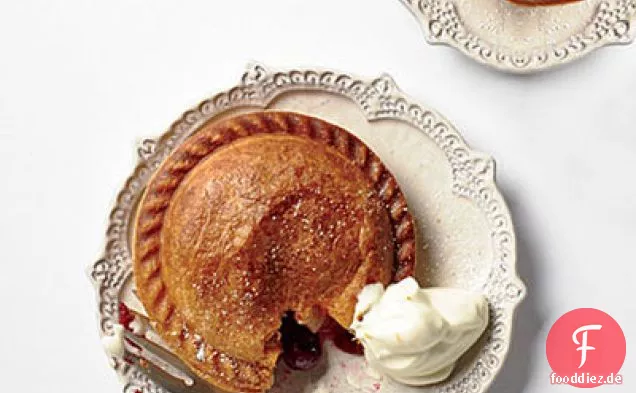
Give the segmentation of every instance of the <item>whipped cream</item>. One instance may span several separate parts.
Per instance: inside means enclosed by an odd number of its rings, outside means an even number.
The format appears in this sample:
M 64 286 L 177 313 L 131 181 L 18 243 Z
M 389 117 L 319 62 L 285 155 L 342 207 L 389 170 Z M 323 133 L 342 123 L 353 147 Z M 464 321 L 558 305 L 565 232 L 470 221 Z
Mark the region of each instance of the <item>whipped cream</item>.
M 125 352 L 124 343 L 124 327 L 120 324 L 113 324 L 113 335 L 104 335 L 101 340 L 105 351 L 112 358 L 122 358 Z
M 376 370 L 399 382 L 410 385 L 425 385 L 440 382 L 450 375 L 458 358 L 474 344 L 486 328 L 488 321 L 488 305 L 485 296 L 454 288 L 420 288 L 415 279 L 409 277 L 384 289 L 381 283 L 366 285 L 359 295 L 351 328 L 365 349 L 365 356 L 369 365 Z

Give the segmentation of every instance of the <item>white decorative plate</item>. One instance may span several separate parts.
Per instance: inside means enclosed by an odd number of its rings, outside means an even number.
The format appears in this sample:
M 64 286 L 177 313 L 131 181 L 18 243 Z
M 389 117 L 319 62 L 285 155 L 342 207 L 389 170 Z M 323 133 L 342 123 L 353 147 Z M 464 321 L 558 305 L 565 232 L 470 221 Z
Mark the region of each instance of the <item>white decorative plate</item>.
M 540 7 L 526 7 L 513 4 L 506 0 L 401 0 L 421 22 L 427 42 L 434 44 L 446 44 L 454 47 L 474 60 L 501 70 L 520 73 L 537 71 L 569 62 L 581 57 L 602 46 L 612 44 L 627 44 L 633 40 L 636 20 L 636 0 L 585 0 L 571 4 Z
M 131 280 L 130 230 L 136 204 L 150 176 L 166 156 L 204 123 L 217 121 L 230 115 L 254 110 L 281 109 L 307 113 L 339 125 L 354 133 L 371 147 L 398 179 L 418 227 L 418 260 L 427 262 L 418 266 L 417 277 L 425 285 L 462 287 L 486 294 L 491 308 L 489 327 L 483 337 L 461 360 L 452 376 L 444 383 L 422 388 L 404 387 L 367 371 L 363 358 L 345 354 L 327 345 L 323 364 L 312 372 L 290 372 L 281 365 L 273 392 L 339 393 L 376 392 L 383 393 L 484 392 L 500 369 L 509 347 L 514 310 L 525 295 L 525 287 L 516 274 L 515 236 L 509 211 L 494 182 L 494 163 L 490 157 L 470 150 L 456 129 L 437 112 L 413 101 L 401 92 L 389 76 L 369 80 L 329 70 L 268 70 L 260 64 L 249 67 L 236 87 L 213 96 L 187 112 L 162 136 L 144 141 L 138 149 L 139 163 L 124 186 L 111 213 L 104 256 L 89 269 L 97 293 L 100 334 L 113 335 L 113 326 L 118 320 L 118 303 L 123 293 L 129 291 Z M 189 388 L 154 371 L 148 372 L 119 358 L 112 358 L 113 365 L 125 384 L 126 393 L 187 392 L 212 392 L 206 385 Z

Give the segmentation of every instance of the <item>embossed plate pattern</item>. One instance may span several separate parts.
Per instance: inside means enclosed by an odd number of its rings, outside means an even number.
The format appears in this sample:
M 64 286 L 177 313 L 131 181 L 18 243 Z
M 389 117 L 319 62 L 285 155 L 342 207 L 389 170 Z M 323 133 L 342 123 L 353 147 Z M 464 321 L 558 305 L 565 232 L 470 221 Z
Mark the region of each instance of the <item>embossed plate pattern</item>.
M 110 216 L 105 253 L 89 270 L 97 295 L 100 335 L 111 335 L 118 318 L 118 304 L 122 289 L 131 277 L 130 228 L 137 201 L 151 175 L 170 152 L 204 123 L 217 121 L 232 114 L 265 109 L 281 109 L 302 112 L 319 117 L 348 129 L 370 146 L 395 175 L 407 199 L 417 226 L 418 279 L 425 285 L 458 286 L 482 292 L 487 296 L 491 310 L 489 327 L 480 341 L 461 360 L 453 375 L 441 384 L 420 388 L 404 387 L 367 371 L 362 358 L 344 354 L 328 346 L 323 366 L 314 372 L 289 373 L 281 366 L 273 392 L 352 393 L 356 392 L 403 393 L 416 392 L 485 392 L 502 365 L 509 346 L 514 310 L 525 295 L 525 287 L 516 274 L 515 236 L 510 215 L 494 181 L 494 161 L 486 155 L 472 151 L 449 122 L 433 110 L 414 102 L 400 91 L 391 78 L 385 75 L 371 80 L 329 70 L 269 70 L 261 65 L 253 65 L 246 71 L 238 85 L 207 100 L 187 112 L 159 138 L 145 140 L 138 149 L 139 163 L 121 191 Z M 118 358 L 112 358 L 112 364 L 124 382 L 126 393 L 164 393 L 160 374 L 150 377 L 145 371 Z M 185 388 L 172 389 L 172 393 L 187 392 Z
M 538 71 L 575 60 L 604 45 L 629 43 L 633 40 L 636 17 L 636 0 L 585 0 L 571 4 L 541 7 L 526 7 L 513 4 L 506 0 L 399 0 L 420 20 L 427 42 L 434 44 L 446 44 L 456 48 L 474 60 L 501 70 L 518 73 Z

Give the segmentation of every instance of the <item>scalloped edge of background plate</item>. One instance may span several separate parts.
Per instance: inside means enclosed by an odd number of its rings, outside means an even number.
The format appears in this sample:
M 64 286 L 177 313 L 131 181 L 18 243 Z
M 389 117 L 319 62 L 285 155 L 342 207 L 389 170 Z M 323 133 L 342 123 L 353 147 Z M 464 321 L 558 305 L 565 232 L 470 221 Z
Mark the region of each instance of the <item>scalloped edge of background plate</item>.
M 636 0 L 606 0 L 601 2 L 590 22 L 583 29 L 573 31 L 569 38 L 558 43 L 540 49 L 518 50 L 493 44 L 480 37 L 479 34 L 467 28 L 461 17 L 454 0 L 399 0 L 415 17 L 421 26 L 426 40 L 429 44 L 451 46 L 476 62 L 504 72 L 522 74 L 538 72 L 566 64 L 581 58 L 604 46 L 631 44 L 636 36 Z M 559 4 L 549 7 L 561 7 Z

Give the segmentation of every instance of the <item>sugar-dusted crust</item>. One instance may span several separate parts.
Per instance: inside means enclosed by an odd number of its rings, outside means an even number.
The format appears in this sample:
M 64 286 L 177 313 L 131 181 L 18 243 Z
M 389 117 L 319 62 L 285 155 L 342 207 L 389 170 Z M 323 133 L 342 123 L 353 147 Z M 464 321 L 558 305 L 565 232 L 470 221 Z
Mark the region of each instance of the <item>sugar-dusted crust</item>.
M 350 325 L 358 291 L 367 283 L 396 281 L 412 274 L 415 261 L 414 225 L 397 182 L 376 156 L 363 143 L 343 129 L 318 119 L 289 112 L 258 112 L 236 117 L 204 127 L 175 150 L 165 161 L 150 181 L 140 203 L 135 226 L 133 255 L 135 277 L 138 294 L 158 332 L 177 355 L 205 380 L 223 389 L 235 392 L 262 392 L 272 385 L 274 367 L 280 351 L 278 328 L 282 313 L 294 310 L 299 320 L 316 327 L 327 312 L 343 326 Z

